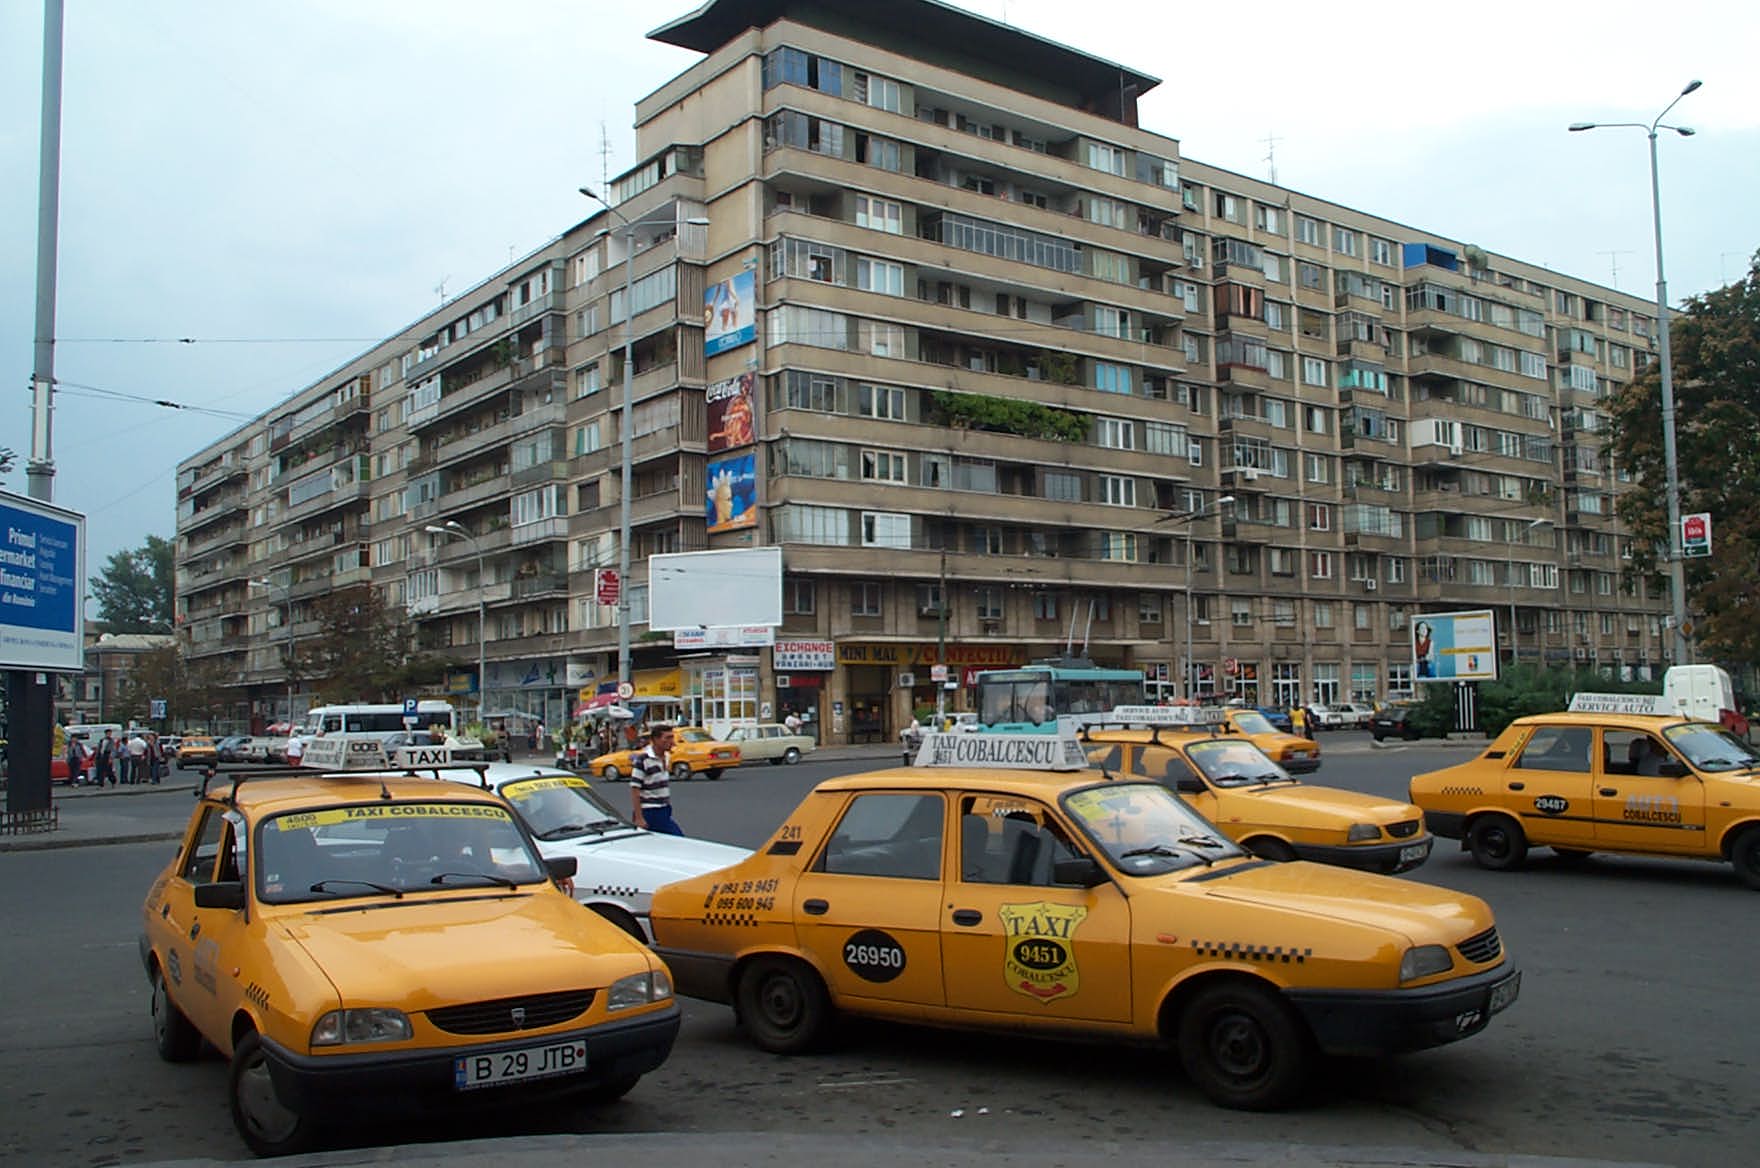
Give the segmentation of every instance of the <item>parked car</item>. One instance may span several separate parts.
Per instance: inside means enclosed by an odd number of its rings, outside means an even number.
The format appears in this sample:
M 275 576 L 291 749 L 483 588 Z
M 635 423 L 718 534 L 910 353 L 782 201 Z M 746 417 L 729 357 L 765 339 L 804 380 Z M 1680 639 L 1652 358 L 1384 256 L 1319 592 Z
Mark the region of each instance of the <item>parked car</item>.
M 727 741 L 738 746 L 742 762 L 763 760 L 775 765 L 798 763 L 802 757 L 816 749 L 816 742 L 809 736 L 792 732 L 784 725 L 772 722 L 734 727 L 728 734 Z
M 1360 728 L 1366 725 L 1373 712 L 1369 706 L 1342 701 L 1342 703 L 1316 704 L 1308 706 L 1313 715 L 1316 730 L 1335 730 Z
M 574 858 L 544 859 L 501 797 L 476 785 L 382 774 L 237 777 L 202 792 L 176 855 L 154 881 L 143 905 L 140 953 L 151 988 L 151 1014 L 158 1053 L 169 1062 L 192 1061 L 207 1042 L 231 1062 L 228 1085 L 232 1118 L 240 1137 L 258 1156 L 286 1155 L 313 1145 L 334 1115 L 353 1109 L 370 1114 L 407 1099 L 447 1111 L 475 1103 L 510 1115 L 517 1099 L 568 1093 L 603 1102 L 621 1097 L 668 1057 L 681 1021 L 665 964 L 625 932 L 575 904 L 554 884 L 575 874 Z
M 812 1051 L 833 1031 L 839 1014 L 996 1032 L 1017 1044 L 1026 1031 L 1157 1045 L 1177 1057 L 1194 1085 L 1223 1107 L 1262 1109 L 1287 1105 L 1307 1089 L 1324 1053 L 1382 1057 L 1477 1035 L 1518 996 L 1521 975 L 1503 949 L 1491 908 L 1475 896 L 1423 883 L 1304 863 L 1268 864 L 1253 857 L 1162 784 L 1080 767 L 1081 745 L 1074 737 L 1036 734 L 957 736 L 938 765 L 843 776 L 819 783 L 754 854 L 732 867 L 667 885 L 654 894 L 650 923 L 682 994 L 734 1005 L 734 1019 L 756 1046 L 778 1055 Z
M 212 765 L 219 761 L 215 740 L 207 735 L 190 735 L 183 738 L 176 761 L 177 769 L 184 769 Z
M 1409 720 L 1414 707 L 1402 704 L 1386 705 L 1375 712 L 1369 722 L 1369 729 L 1374 740 L 1378 742 L 1390 737 L 1411 741 L 1421 736 Z
M 742 758 L 740 746 L 718 740 L 701 727 L 677 727 L 674 733 L 674 744 L 669 754 L 672 778 L 682 781 L 702 772 L 711 780 L 719 780 L 726 768 L 740 765 Z M 638 748 L 613 751 L 594 758 L 588 765 L 589 771 L 607 779 L 629 778 L 633 769 L 632 757 L 639 752 Z
M 217 762 L 245 762 L 243 747 L 248 741 L 248 736 L 238 735 L 231 735 L 216 740 L 215 745 Z
M 1274 729 L 1286 734 L 1293 733 L 1293 722 L 1289 712 L 1276 707 L 1264 706 L 1258 706 L 1253 708 L 1269 722 Z

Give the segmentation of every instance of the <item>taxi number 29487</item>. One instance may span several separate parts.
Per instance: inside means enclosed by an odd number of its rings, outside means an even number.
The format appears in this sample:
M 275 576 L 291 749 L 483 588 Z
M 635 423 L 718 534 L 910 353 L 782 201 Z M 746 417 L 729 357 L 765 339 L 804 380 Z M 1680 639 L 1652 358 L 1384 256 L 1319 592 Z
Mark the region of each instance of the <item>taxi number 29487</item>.
M 573 1041 L 509 1051 L 501 1051 L 458 1057 L 455 1061 L 455 1089 L 467 1090 L 509 1082 L 550 1077 L 586 1071 L 587 1057 L 585 1042 Z

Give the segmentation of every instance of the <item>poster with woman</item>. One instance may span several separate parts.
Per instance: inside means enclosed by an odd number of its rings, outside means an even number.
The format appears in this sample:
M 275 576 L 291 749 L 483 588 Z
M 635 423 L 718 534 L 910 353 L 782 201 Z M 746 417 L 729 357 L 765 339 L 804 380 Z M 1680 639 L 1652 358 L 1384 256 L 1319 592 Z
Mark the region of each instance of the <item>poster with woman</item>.
M 707 418 L 707 452 L 712 454 L 751 444 L 755 441 L 753 392 L 755 376 L 752 372 L 745 372 L 736 377 L 713 383 L 705 389 Z
M 748 269 L 709 287 L 705 292 L 704 318 L 705 330 L 704 356 L 711 356 L 753 342 L 755 338 L 755 273 Z
M 1411 628 L 1414 678 L 1418 681 L 1451 681 L 1496 680 L 1498 667 L 1494 618 L 1490 609 L 1447 613 L 1424 613 L 1414 618 Z

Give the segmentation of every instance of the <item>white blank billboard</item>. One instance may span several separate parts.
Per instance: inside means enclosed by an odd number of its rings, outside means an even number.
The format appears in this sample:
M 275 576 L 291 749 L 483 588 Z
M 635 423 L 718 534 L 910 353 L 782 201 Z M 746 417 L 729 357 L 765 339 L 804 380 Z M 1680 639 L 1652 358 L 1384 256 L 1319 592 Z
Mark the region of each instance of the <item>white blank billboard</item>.
M 655 555 L 649 559 L 650 628 L 667 631 L 705 627 L 778 625 L 782 624 L 782 548 L 773 546 Z

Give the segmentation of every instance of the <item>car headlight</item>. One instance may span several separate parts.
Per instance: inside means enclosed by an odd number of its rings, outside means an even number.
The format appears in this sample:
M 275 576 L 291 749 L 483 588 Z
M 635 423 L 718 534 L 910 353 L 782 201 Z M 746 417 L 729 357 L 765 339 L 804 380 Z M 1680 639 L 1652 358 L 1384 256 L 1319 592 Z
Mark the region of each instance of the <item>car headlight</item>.
M 400 1041 L 410 1039 L 414 1033 L 406 1013 L 393 1008 L 357 1008 L 326 1012 L 314 1026 L 311 1035 L 311 1045 L 315 1047 L 351 1044 Z
M 1400 981 L 1404 983 L 1450 970 L 1453 966 L 1452 957 L 1446 947 L 1438 945 L 1425 945 L 1409 949 L 1403 956 L 1400 969 Z
M 620 979 L 611 985 L 607 998 L 607 1011 L 615 1011 L 664 1001 L 672 997 L 673 992 L 669 977 L 664 971 L 652 971 L 628 976 Z
M 1372 824 L 1360 823 L 1351 825 L 1347 833 L 1347 842 L 1359 842 L 1377 840 L 1381 838 L 1381 831 L 1378 825 Z

